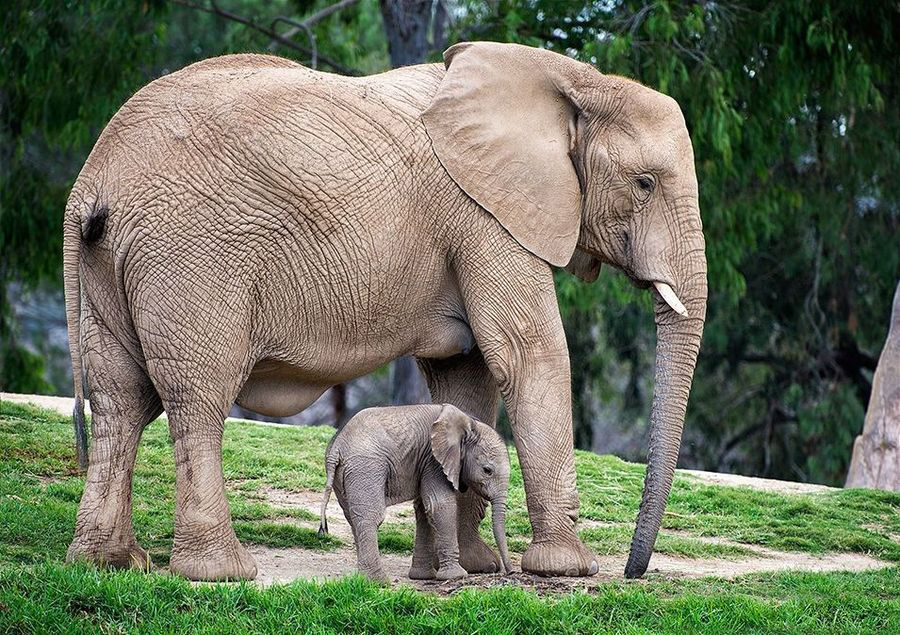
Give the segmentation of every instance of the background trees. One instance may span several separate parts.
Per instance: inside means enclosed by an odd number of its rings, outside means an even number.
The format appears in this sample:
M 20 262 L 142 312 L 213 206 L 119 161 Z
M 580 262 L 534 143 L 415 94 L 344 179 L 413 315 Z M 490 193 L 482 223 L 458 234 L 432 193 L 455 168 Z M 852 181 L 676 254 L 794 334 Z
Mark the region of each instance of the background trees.
M 695 147 L 710 270 L 709 316 L 686 427 L 682 464 L 803 480 L 842 483 L 855 434 L 859 434 L 900 268 L 897 173 L 900 167 L 898 95 L 900 12 L 891 2 L 726 0 L 721 2 L 500 0 L 345 1 L 231 0 L 189 2 L 92 0 L 81 3 L 12 1 L 2 33 L 0 241 L 0 380 L 5 390 L 67 391 L 63 351 L 53 354 L 41 308 L 52 317 L 59 292 L 60 219 L 67 190 L 103 124 L 132 92 L 152 78 L 201 58 L 232 51 L 273 51 L 332 72 L 371 73 L 423 57 L 435 61 L 446 44 L 463 39 L 490 39 L 544 46 L 595 64 L 601 71 L 627 75 L 674 96 L 682 105 Z M 640 459 L 652 385 L 653 330 L 647 295 L 634 291 L 623 277 L 608 270 L 591 286 L 560 272 L 558 286 L 572 357 L 577 445 Z

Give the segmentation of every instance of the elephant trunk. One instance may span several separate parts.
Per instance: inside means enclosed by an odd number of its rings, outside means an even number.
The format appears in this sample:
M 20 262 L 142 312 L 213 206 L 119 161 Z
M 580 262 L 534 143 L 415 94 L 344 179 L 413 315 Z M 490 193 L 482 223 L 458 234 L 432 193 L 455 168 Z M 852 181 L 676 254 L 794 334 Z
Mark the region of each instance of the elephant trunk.
M 492 528 L 495 541 L 499 550 L 503 568 L 505 574 L 511 573 L 512 569 L 509 558 L 506 536 L 505 526 L 506 500 L 506 496 L 497 496 L 491 500 L 492 514 Z
M 626 578 L 636 578 L 644 575 L 649 563 L 672 484 L 680 446 L 685 414 L 704 323 L 707 297 L 706 264 L 702 231 L 698 228 L 687 244 L 687 266 L 681 270 L 687 272 L 679 291 L 687 316 L 680 315 L 662 298 L 657 299 L 655 310 L 657 329 L 657 339 L 654 394 L 651 411 L 648 459 L 643 493 L 630 552 L 625 571 Z

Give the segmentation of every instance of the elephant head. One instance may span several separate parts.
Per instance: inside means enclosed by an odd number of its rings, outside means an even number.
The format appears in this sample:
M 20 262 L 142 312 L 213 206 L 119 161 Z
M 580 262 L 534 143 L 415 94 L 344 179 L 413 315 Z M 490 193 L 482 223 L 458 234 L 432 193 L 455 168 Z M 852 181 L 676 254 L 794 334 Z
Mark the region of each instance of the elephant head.
M 445 169 L 462 190 L 490 213 L 521 246 L 552 265 L 565 267 L 588 282 L 597 278 L 601 262 L 620 268 L 641 288 L 653 288 L 656 294 L 657 354 L 646 481 L 625 576 L 640 577 L 647 568 L 674 476 L 686 408 L 705 317 L 707 292 L 705 251 L 691 141 L 680 108 L 673 99 L 625 78 L 600 74 L 594 67 L 552 52 L 517 45 L 486 43 L 461 43 L 445 51 L 446 74 L 423 119 L 435 152 Z
M 444 405 L 432 428 L 432 453 L 456 491 L 465 492 L 469 488 L 491 503 L 493 532 L 505 571 L 511 571 L 505 532 L 505 518 L 510 472 L 508 451 L 503 441 L 493 428 L 468 416 L 452 405 Z

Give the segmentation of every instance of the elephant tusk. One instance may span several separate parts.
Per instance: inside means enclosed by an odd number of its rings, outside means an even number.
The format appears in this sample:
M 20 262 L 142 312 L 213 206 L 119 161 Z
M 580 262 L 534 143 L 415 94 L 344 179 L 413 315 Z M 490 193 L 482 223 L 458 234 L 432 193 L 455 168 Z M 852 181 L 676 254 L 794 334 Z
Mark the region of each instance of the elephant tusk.
M 655 281 L 653 283 L 656 289 L 669 306 L 677 313 L 683 316 L 687 317 L 688 313 L 685 307 L 675 293 L 671 286 L 663 282 Z

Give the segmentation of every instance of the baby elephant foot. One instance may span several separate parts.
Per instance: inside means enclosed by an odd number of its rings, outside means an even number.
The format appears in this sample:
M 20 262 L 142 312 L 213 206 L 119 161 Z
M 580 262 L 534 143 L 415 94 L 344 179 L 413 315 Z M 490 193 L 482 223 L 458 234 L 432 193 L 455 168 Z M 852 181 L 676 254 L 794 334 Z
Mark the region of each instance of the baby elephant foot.
M 476 534 L 466 539 L 460 538 L 460 565 L 469 573 L 496 573 L 501 571 L 501 561 L 495 552 L 483 542 L 484 541 Z
M 435 579 L 435 569 L 429 565 L 425 566 L 413 564 L 410 569 L 408 575 L 409 578 L 415 580 L 426 580 Z
M 437 570 L 434 578 L 441 581 L 452 580 L 462 578 L 468 575 L 467 571 L 457 563 L 455 563 L 444 566 Z

